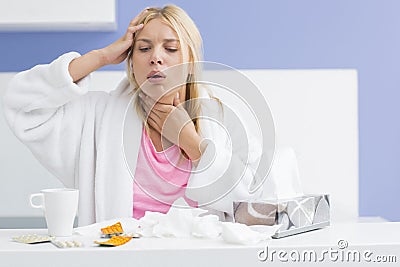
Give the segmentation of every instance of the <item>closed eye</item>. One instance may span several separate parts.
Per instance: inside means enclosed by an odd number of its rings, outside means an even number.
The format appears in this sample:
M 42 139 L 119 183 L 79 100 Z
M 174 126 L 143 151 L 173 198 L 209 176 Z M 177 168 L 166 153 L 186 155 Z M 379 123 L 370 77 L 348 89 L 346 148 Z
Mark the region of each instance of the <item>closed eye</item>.
M 168 52 L 173 52 L 171 53 L 176 52 L 179 50 L 176 48 L 165 48 Z
M 146 52 L 150 50 L 150 48 L 148 47 L 141 47 L 140 46 L 139 51 L 144 52 Z

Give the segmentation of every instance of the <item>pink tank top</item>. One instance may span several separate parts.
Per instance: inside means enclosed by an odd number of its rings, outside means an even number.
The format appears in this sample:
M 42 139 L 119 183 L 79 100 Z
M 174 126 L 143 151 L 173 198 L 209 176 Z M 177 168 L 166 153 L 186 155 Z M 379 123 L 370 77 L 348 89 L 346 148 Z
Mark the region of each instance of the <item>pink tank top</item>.
M 156 212 L 167 213 L 174 201 L 182 196 L 190 206 L 197 207 L 197 203 L 187 198 L 185 195 L 186 186 L 191 173 L 192 165 L 191 161 L 180 155 L 180 149 L 176 144 L 160 152 L 157 152 L 144 127 L 143 127 L 140 147 L 138 157 L 133 188 L 133 218 L 138 219 L 144 216 L 145 211 L 152 211 Z

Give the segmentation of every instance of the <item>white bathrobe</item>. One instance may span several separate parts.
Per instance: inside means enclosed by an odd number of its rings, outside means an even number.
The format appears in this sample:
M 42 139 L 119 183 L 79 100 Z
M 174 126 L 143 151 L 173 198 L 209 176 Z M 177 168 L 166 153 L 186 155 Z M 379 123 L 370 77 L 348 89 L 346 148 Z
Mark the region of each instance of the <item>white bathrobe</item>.
M 67 187 L 80 189 L 79 212 L 79 226 L 119 217 L 132 217 L 133 204 L 133 182 L 142 130 L 142 123 L 136 112 L 132 101 L 135 95 L 131 93 L 131 88 L 127 79 L 123 79 L 116 89 L 110 93 L 88 91 L 90 75 L 77 83 L 73 82 L 68 71 L 69 62 L 79 56 L 79 53 L 71 52 L 61 56 L 50 64 L 40 65 L 16 75 L 10 83 L 4 98 L 5 117 L 15 135 L 28 147 L 39 161 Z M 253 199 L 261 195 L 261 190 L 251 194 L 249 188 L 254 182 L 254 171 L 261 155 L 260 147 L 255 141 L 236 148 L 231 146 L 233 139 L 243 143 L 243 136 L 235 136 L 234 125 L 230 125 L 219 105 L 208 104 L 202 107 L 202 116 L 218 113 L 221 122 L 229 132 L 210 120 L 200 121 L 201 135 L 210 142 L 197 167 L 193 167 L 193 171 L 189 179 L 186 194 L 190 198 L 198 202 L 202 206 L 222 212 L 232 217 L 234 200 Z M 250 158 L 243 158 L 240 149 L 249 149 Z M 206 91 L 201 91 L 201 96 L 209 99 Z

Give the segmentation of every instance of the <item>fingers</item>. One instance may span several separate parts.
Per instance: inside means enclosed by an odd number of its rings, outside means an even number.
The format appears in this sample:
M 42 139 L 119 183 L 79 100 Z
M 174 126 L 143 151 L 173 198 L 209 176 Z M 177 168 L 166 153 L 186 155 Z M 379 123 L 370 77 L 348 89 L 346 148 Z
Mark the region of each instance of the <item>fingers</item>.
M 155 101 L 149 97 L 144 93 L 141 90 L 139 93 L 139 97 L 143 106 L 144 106 L 149 110 L 151 110 L 153 107 L 155 103 Z
M 140 25 L 132 26 L 128 27 L 128 28 L 124 37 L 122 37 L 126 40 L 131 41 L 133 40 L 133 34 L 139 30 L 140 30 L 145 26 L 142 24 L 138 24 Z
M 147 117 L 149 117 L 153 119 L 154 120 L 159 121 L 163 118 L 162 117 L 158 112 L 153 109 L 150 109 L 147 105 L 145 109 L 147 110 L 146 113 Z
M 161 128 L 159 124 L 160 123 L 155 122 L 157 121 L 152 118 L 150 117 L 149 116 L 147 121 L 150 126 L 158 132 L 161 133 Z
M 143 93 L 141 92 L 140 91 L 139 96 L 141 100 L 141 105 L 147 119 L 149 118 L 153 120 L 154 121 L 161 121 L 162 119 L 161 112 L 160 112 L 154 108 L 155 106 L 155 101 Z
M 149 104 L 148 102 L 142 101 L 141 100 L 141 104 L 143 111 L 144 109 L 145 115 L 146 117 L 150 116 L 152 109 L 153 105 Z
M 153 109 L 154 110 L 161 113 L 167 114 L 173 111 L 173 107 L 170 105 L 157 102 L 158 103 L 154 104 Z
M 137 31 L 142 29 L 144 25 L 142 23 L 138 25 L 139 22 L 142 17 L 148 12 L 148 8 L 145 9 L 133 19 L 131 20 L 126 32 L 125 38 L 129 40 L 132 39 L 133 39 L 133 34 Z
M 183 108 L 180 102 L 180 96 L 179 92 L 177 92 L 174 98 L 173 103 L 174 106 L 181 109 L 182 108 Z
M 143 28 L 144 24 L 138 24 L 140 25 L 130 26 L 128 27 L 127 32 L 127 33 L 131 33 L 132 34 L 139 30 Z
M 157 129 L 161 128 L 161 117 L 148 106 L 147 104 L 143 103 L 142 104 L 142 109 L 144 110 L 147 122 L 154 128 Z
M 137 16 L 130 21 L 129 27 L 130 27 L 134 26 L 138 24 L 139 20 L 144 14 L 148 12 L 149 8 L 146 8 L 140 12 Z
M 141 99 L 143 104 L 145 104 L 147 108 L 149 108 L 152 110 L 157 111 L 161 113 L 170 113 L 173 109 L 172 105 L 164 103 L 159 102 L 154 100 L 150 97 L 141 91 L 140 93 L 139 91 L 139 96 Z

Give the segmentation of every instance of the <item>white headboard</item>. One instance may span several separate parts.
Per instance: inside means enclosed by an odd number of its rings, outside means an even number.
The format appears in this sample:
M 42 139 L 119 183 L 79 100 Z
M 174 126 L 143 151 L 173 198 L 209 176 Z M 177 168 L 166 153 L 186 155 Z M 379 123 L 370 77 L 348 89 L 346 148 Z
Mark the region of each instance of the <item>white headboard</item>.
M 272 111 L 276 128 L 276 140 L 278 145 L 292 146 L 297 155 L 301 182 L 306 193 L 329 193 L 331 197 L 332 221 L 355 220 L 358 216 L 358 117 L 357 94 L 357 72 L 353 70 L 243 70 L 242 72 L 246 75 L 259 87 L 269 104 Z M 32 217 L 41 216 L 41 212 L 28 206 L 28 195 L 45 188 L 62 186 L 39 164 L 25 147 L 13 135 L 4 121 L 4 117 L 0 115 L 0 159 L 1 165 L 0 174 L 0 217 Z M 104 71 L 93 73 L 92 88 L 107 91 L 115 86 L 125 73 Z M 2 95 L 10 78 L 15 74 L 11 73 L 0 73 L 0 95 Z

